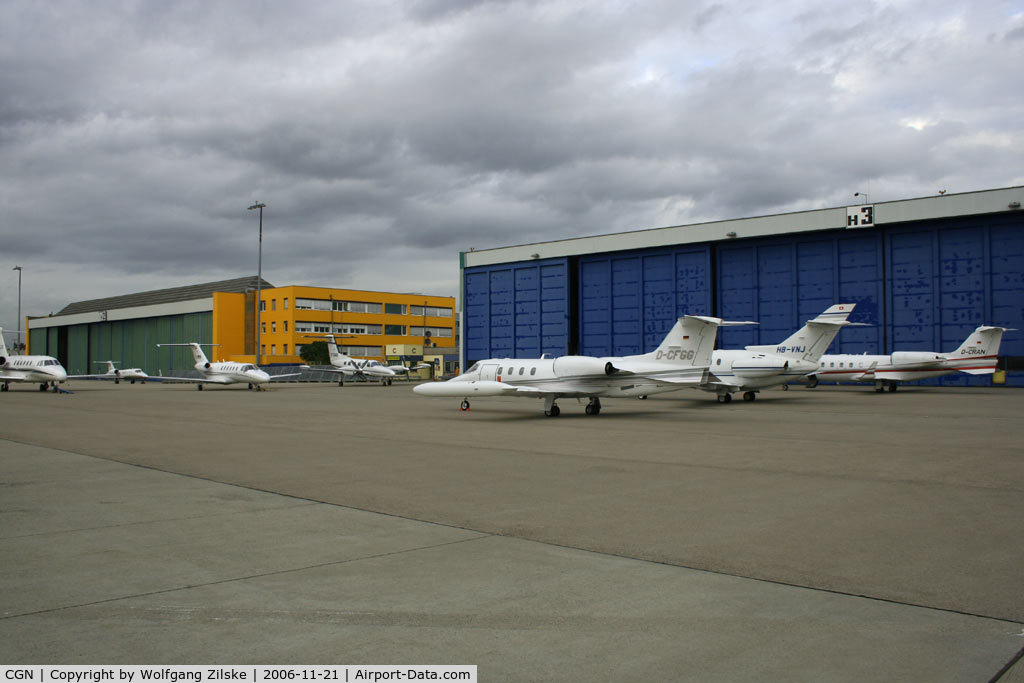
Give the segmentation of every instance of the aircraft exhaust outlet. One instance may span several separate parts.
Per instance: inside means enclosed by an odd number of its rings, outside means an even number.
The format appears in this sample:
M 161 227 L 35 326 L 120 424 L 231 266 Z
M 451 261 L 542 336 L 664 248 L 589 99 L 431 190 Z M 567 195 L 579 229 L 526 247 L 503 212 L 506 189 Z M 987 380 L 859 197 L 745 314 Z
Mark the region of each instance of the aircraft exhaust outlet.
M 576 356 L 566 356 L 557 358 L 553 361 L 552 370 L 557 377 L 589 376 L 609 376 L 619 371 L 610 361 L 594 357 Z

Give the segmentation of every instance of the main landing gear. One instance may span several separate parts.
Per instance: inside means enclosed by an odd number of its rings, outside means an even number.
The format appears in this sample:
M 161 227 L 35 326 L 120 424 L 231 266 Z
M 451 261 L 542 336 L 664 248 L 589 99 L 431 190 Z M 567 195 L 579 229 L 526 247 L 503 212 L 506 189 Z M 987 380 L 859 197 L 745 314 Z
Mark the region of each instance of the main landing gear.
M 891 382 L 886 382 L 882 380 L 878 380 L 875 384 L 875 393 L 882 393 L 886 391 L 886 390 L 891 393 L 897 391 L 898 387 L 897 383 Z
M 732 401 L 732 395 L 729 393 L 719 393 L 717 397 L 718 403 L 728 403 Z M 742 397 L 745 402 L 750 402 L 755 400 L 758 392 L 752 391 L 748 391 L 743 393 Z

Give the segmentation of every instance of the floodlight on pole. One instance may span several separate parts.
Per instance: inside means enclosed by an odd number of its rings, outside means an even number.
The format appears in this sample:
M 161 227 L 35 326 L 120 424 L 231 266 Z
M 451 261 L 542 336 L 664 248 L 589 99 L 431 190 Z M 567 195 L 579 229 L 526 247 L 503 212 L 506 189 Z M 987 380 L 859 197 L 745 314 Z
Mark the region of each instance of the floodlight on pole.
M 863 192 L 855 192 L 854 195 L 856 197 L 861 196 L 859 197 L 863 197 L 862 203 L 867 203 L 868 201 L 868 194 Z
M 258 272 L 256 306 L 256 343 L 255 345 L 256 365 L 259 366 L 261 357 L 260 336 L 260 331 L 261 318 L 260 313 L 262 305 L 261 296 L 262 272 L 262 235 L 263 209 L 267 206 L 263 203 L 259 202 L 248 207 L 248 210 L 259 209 L 259 227 L 258 250 Z

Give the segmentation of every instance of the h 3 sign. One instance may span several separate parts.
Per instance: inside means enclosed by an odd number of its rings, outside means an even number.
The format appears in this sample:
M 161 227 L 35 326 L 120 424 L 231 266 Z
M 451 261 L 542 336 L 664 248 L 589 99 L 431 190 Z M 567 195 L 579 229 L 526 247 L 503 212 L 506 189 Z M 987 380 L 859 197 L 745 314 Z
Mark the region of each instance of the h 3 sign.
M 847 228 L 853 228 L 872 227 L 875 225 L 874 220 L 874 205 L 847 206 Z

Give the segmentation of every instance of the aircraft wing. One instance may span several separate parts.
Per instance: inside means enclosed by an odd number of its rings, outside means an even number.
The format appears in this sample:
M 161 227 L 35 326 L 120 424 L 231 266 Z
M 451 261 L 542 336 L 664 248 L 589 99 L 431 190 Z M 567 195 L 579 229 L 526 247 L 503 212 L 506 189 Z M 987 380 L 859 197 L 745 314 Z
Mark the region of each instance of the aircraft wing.
M 20 382 L 18 381 L 25 381 L 26 375 L 24 372 L 17 370 L 13 371 L 7 370 L 6 371 L 0 370 L 0 380 L 6 380 Z
M 859 374 L 851 376 L 850 380 L 857 381 L 873 381 L 875 378 L 875 372 L 877 365 L 877 361 L 875 361 L 863 372 Z
M 271 375 L 271 381 L 273 381 L 284 378 L 295 377 L 303 374 L 303 372 L 295 372 L 297 373 L 292 373 L 275 375 Z
M 233 382 L 225 377 L 206 378 L 198 377 L 176 377 L 160 375 L 149 379 L 154 380 L 168 380 L 194 383 L 228 384 Z
M 102 373 L 98 374 L 70 375 L 68 375 L 68 379 L 119 379 L 118 375 L 107 374 L 109 373 Z
M 313 367 L 309 370 L 316 372 L 324 372 L 337 374 L 341 374 L 347 376 L 351 376 L 359 374 L 364 374 L 357 370 L 349 368 L 341 368 L 333 367 L 329 368 L 325 367 Z

